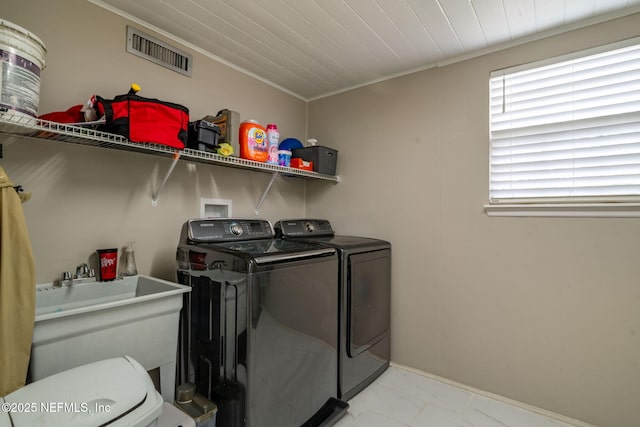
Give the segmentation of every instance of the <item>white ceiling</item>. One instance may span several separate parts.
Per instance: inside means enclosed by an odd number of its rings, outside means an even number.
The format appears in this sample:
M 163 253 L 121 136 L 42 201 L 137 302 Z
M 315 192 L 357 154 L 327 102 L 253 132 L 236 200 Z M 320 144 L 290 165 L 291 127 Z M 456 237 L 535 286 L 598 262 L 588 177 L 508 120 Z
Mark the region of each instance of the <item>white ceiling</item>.
M 608 19 L 640 12 L 640 0 L 136 0 L 89 0 L 244 72 L 303 99 L 310 100 L 407 73 L 466 58 L 529 40 Z

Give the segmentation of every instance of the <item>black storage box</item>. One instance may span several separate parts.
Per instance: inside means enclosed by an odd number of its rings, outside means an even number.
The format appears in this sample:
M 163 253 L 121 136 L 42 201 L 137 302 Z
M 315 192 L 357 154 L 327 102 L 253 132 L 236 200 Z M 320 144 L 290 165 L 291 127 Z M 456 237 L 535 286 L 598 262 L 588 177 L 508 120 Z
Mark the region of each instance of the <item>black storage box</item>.
M 300 148 L 292 150 L 292 158 L 301 158 L 305 161 L 313 161 L 313 171 L 329 175 L 336 175 L 337 150 L 322 146 L 309 146 L 311 147 Z
M 202 151 L 208 151 L 215 152 L 218 145 L 218 141 L 221 135 L 221 131 L 218 125 L 204 120 L 197 120 L 199 121 L 190 122 L 188 129 L 188 140 L 187 144 L 188 148 L 196 149 Z

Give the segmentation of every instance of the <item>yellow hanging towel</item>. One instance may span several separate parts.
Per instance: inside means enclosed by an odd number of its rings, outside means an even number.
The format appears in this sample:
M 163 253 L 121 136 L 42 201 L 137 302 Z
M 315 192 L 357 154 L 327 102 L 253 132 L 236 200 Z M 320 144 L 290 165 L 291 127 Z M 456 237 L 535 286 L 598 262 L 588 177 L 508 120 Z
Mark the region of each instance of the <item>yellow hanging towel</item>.
M 35 268 L 33 255 L 21 204 L 21 199 L 4 171 L 0 166 L 0 396 L 4 396 L 25 385 L 30 356 L 35 314 Z

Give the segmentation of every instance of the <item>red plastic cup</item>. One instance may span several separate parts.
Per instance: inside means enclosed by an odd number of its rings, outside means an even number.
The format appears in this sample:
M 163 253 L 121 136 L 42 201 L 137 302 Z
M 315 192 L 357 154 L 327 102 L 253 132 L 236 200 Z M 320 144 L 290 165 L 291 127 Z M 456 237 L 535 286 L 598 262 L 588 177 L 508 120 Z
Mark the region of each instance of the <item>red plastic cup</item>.
M 101 249 L 97 250 L 98 258 L 100 269 L 100 277 L 101 281 L 110 281 L 115 280 L 117 273 L 117 258 L 118 248 L 114 249 Z

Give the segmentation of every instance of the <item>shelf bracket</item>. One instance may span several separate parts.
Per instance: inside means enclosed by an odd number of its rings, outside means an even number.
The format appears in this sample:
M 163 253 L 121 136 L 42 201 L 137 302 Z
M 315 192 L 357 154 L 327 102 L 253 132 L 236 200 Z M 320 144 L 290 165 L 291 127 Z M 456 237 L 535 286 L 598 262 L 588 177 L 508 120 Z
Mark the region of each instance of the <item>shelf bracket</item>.
M 255 215 L 258 216 L 259 214 L 259 210 L 266 197 L 266 196 L 270 190 L 276 178 L 279 174 L 278 172 L 274 172 L 271 178 L 259 200 L 256 206 L 255 211 Z
M 173 156 L 173 160 L 163 180 L 158 189 L 152 196 L 152 206 L 155 207 L 157 206 L 157 201 L 159 194 L 160 194 L 173 171 L 180 157 L 180 152 L 176 151 Z

